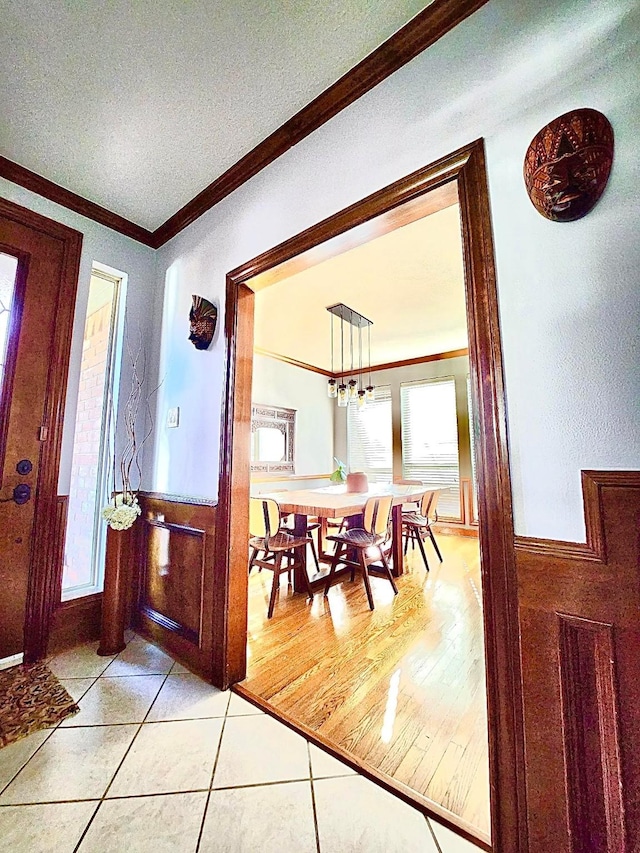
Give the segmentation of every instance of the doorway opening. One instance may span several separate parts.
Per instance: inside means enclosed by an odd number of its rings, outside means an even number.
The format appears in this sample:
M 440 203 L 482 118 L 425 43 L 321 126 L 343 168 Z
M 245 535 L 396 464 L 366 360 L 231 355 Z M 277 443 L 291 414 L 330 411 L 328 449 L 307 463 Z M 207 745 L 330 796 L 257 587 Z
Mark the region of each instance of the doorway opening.
M 272 605 L 275 574 L 259 564 L 249 572 L 247 675 L 241 686 L 367 766 L 413 792 L 417 801 L 453 820 L 481 840 L 489 840 L 488 750 L 479 543 L 473 517 L 468 343 L 459 206 L 452 184 L 424 209 L 414 204 L 397 209 L 394 223 L 372 221 L 363 243 L 350 233 L 350 248 L 318 263 L 299 255 L 299 271 L 275 281 L 279 270 L 272 269 L 269 286 L 261 289 L 259 279 L 247 282 L 255 289 L 252 435 L 271 434 L 281 442 L 262 443 L 252 462 L 251 495 L 255 501 L 267 495 L 288 511 L 292 502 L 342 496 L 348 487 L 329 481 L 339 459 L 348 471 L 365 473 L 369 495 L 383 494 L 395 484 L 421 488 L 430 508 L 421 515 L 422 496 L 403 504 L 401 566 L 393 564 L 397 596 L 387 578 L 370 569 L 374 611 L 369 608 L 362 575 L 342 579 L 322 593 L 344 521 L 311 512 L 307 518 L 319 562 L 308 545 L 305 564 L 315 594 L 311 603 L 285 581 Z M 363 370 L 357 338 L 355 364 L 351 367 L 351 329 L 343 330 L 347 357 L 331 370 L 331 319 L 325 308 L 337 304 L 349 305 L 372 322 Z M 265 416 L 269 406 L 295 417 L 295 445 L 289 453 L 277 424 L 267 430 Z M 374 389 L 370 400 L 330 398 L 326 389 L 336 374 L 338 384 L 354 381 Z M 292 528 L 293 517 L 282 520 L 282 531 Z M 382 550 L 391 551 L 392 529 Z M 296 304 L 296 321 L 286 308 Z M 363 522 L 350 515 L 348 520 L 359 527 Z M 373 565 L 382 565 L 374 548 Z M 429 528 L 418 526 L 428 514 Z
M 488 200 L 482 142 L 478 142 L 386 188 L 228 274 L 226 328 L 228 349 L 226 401 L 223 414 L 217 572 L 224 579 L 226 600 L 234 604 L 224 612 L 220 665 L 228 683 L 241 682 L 247 674 L 246 618 L 249 587 L 247 580 L 248 509 L 250 494 L 251 387 L 253 363 L 255 303 L 263 289 L 302 265 L 344 252 L 348 246 L 369 242 L 381 225 L 388 231 L 428 215 L 430 203 L 442 210 L 442 195 L 452 191 L 458 199 L 463 251 L 470 380 L 476 422 L 473 465 L 471 461 L 471 432 L 466 435 L 469 487 L 477 477 L 480 555 L 480 575 L 475 582 L 478 598 L 482 589 L 482 620 L 485 645 L 489 771 L 491 790 L 491 839 L 494 849 L 502 849 L 502 841 L 516 834 L 525 820 L 521 768 L 522 740 L 519 725 L 519 660 L 513 558 L 513 535 L 499 327 Z M 287 713 L 273 706 L 271 712 L 402 797 L 488 849 L 487 836 L 453 814 L 447 812 L 338 745 L 319 736 L 290 709 Z M 398 714 L 400 688 L 392 671 L 386 691 L 389 718 Z M 475 502 L 469 490 L 459 503 L 459 511 L 472 526 Z M 468 390 L 466 372 L 455 386 L 456 402 L 466 406 Z M 289 671 L 286 660 L 278 660 L 282 683 L 286 685 Z M 392 472 L 408 467 L 409 460 L 392 460 Z M 404 562 L 395 538 L 394 553 L 396 569 Z M 330 709 L 331 699 L 323 694 L 321 705 Z M 289 323 L 297 322 L 293 311 L 289 310 Z M 370 620 L 376 616 L 365 609 L 364 618 Z M 450 759 L 453 755 L 459 744 L 451 743 Z M 408 563 L 416 559 L 409 546 Z M 389 288 L 389 302 L 393 305 L 393 287 Z M 452 677 L 449 669 L 442 678 Z
M 113 431 L 116 420 L 115 408 L 118 397 L 122 345 L 122 333 L 125 277 L 94 263 L 91 276 L 84 331 L 74 438 L 62 577 L 62 601 L 102 592 L 105 563 L 106 528 L 101 515 L 102 508 L 108 503 L 113 453 Z

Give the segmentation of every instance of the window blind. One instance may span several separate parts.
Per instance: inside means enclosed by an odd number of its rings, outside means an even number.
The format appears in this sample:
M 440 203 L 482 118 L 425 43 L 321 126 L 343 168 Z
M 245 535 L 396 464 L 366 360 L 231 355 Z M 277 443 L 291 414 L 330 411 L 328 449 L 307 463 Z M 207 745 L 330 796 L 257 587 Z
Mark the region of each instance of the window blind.
M 401 417 L 403 472 L 403 478 L 420 480 L 429 485 L 448 487 L 447 491 L 441 493 L 438 506 L 438 516 L 460 521 L 461 516 L 459 474 L 458 433 L 455 382 L 453 377 L 401 384 Z
M 359 408 L 356 401 L 351 401 L 347 408 L 347 437 L 348 469 L 352 472 L 365 471 L 370 483 L 390 483 L 392 479 L 392 413 L 391 392 L 389 386 L 377 386 L 375 390 L 376 399 L 367 403 L 363 408 Z

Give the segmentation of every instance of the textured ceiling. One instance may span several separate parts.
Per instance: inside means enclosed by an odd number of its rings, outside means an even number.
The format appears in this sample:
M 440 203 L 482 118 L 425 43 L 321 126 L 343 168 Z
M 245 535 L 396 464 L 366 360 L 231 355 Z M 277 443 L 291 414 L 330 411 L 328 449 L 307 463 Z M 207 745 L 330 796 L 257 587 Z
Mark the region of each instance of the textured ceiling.
M 330 369 L 330 317 L 326 306 L 342 302 L 372 320 L 371 339 L 372 364 L 381 364 L 467 347 L 467 336 L 459 208 L 456 204 L 343 253 L 259 291 L 255 300 L 255 346 L 321 368 Z
M 293 0 L 71 0 L 0 0 L 0 154 L 152 231 L 222 173 L 427 6 L 427 0 L 324 0 L 320 4 Z

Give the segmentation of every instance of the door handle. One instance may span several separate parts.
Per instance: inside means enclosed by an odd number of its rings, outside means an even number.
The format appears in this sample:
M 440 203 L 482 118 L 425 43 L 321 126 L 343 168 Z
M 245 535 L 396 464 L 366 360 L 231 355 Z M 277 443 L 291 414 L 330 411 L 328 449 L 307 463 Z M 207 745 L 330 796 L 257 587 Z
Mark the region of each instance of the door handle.
M 31 497 L 31 487 L 27 484 L 22 483 L 15 486 L 13 490 L 12 496 L 8 498 L 0 499 L 0 503 L 14 502 L 18 505 L 22 505 L 28 502 Z

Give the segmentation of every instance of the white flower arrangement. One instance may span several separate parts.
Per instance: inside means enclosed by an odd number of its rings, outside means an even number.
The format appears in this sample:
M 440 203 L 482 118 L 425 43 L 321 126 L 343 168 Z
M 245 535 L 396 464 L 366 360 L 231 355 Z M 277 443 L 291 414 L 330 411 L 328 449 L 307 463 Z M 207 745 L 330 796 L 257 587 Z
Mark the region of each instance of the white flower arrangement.
M 125 494 L 116 494 L 114 504 L 110 504 L 103 508 L 102 514 L 108 525 L 115 530 L 125 530 L 131 527 L 136 519 L 141 513 L 141 508 L 137 501 L 137 497 L 131 494 L 127 495 L 125 499 Z

